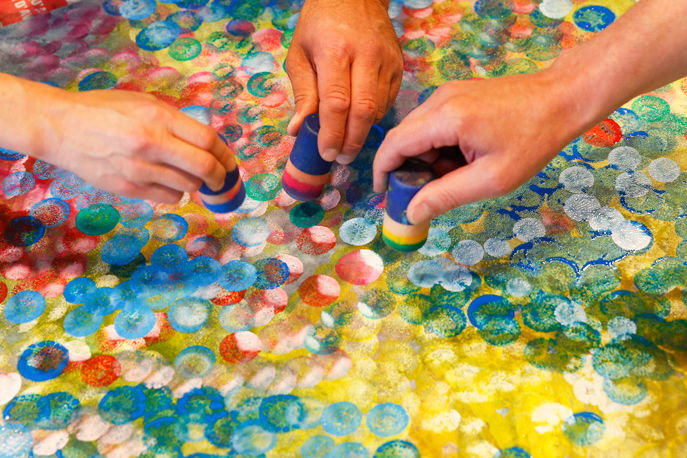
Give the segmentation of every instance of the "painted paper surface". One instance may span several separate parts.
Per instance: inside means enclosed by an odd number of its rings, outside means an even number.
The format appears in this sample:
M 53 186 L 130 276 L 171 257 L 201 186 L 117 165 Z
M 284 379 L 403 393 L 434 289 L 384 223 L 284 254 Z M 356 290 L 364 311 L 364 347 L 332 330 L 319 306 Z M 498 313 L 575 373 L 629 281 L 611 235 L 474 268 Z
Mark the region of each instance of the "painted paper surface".
M 0 455 L 7 456 L 235 456 L 427 457 L 678 456 L 685 452 L 687 337 L 684 287 L 687 278 L 686 83 L 679 82 L 633 100 L 562 151 L 544 171 L 510 195 L 455 210 L 434 220 L 428 242 L 417 254 L 398 254 L 381 242 L 382 196 L 371 192 L 371 159 L 385 132 L 444 81 L 531 72 L 549 65 L 560 51 L 589 38 L 612 23 L 632 2 L 565 1 L 464 2 L 411 0 L 391 3 L 389 12 L 400 38 L 406 64 L 403 86 L 393 110 L 373 131 L 355 163 L 333 168 L 331 188 L 315 203 L 296 203 L 280 189 L 280 177 L 293 141 L 285 132 L 294 108 L 283 64 L 300 8 L 298 3 L 246 1 L 86 2 L 0 30 L 0 69 L 74 91 L 115 88 L 146 92 L 206 119 L 227 141 L 239 160 L 249 199 L 236 214 L 216 215 L 204 209 L 197 195 L 186 196 L 179 205 L 160 205 L 119 197 L 96 189 L 70 173 L 13 151 L 0 151 L 0 305 L 0 409 Z

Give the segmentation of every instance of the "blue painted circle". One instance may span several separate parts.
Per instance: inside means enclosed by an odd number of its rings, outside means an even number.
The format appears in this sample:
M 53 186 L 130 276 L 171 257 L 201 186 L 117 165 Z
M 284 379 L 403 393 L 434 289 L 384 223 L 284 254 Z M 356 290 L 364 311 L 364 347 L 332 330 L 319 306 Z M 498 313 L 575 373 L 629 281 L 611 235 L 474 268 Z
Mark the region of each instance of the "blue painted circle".
M 143 416 L 145 407 L 145 398 L 143 390 L 140 385 L 136 386 L 122 386 L 108 392 L 101 400 L 98 406 L 100 416 L 105 420 L 117 425 L 129 423 Z
M 2 185 L 2 189 L 5 195 L 10 198 L 25 194 L 35 187 L 35 178 L 31 173 L 24 171 L 17 171 L 6 176 L 3 180 Z
M 125 265 L 136 259 L 144 245 L 149 241 L 150 235 L 148 231 L 145 227 L 133 227 L 121 230 L 103 245 L 101 252 L 101 257 L 103 261 L 113 265 Z
M 45 310 L 46 306 L 45 298 L 38 292 L 29 290 L 25 290 L 18 293 L 11 297 L 6 303 L 4 311 L 7 320 L 16 324 L 28 323 L 40 317 Z
M 275 258 L 265 258 L 255 262 L 254 267 L 257 271 L 256 281 L 253 286 L 262 289 L 274 289 L 284 284 L 289 277 L 290 274 L 288 265 L 284 262 Z
M 369 453 L 363 444 L 356 442 L 348 441 L 350 442 L 345 442 L 335 445 L 331 450 L 326 456 L 328 458 L 369 458 Z
M 34 394 L 23 394 L 14 397 L 3 409 L 3 418 L 11 422 L 21 424 L 30 427 L 35 427 L 37 421 L 46 415 L 45 409 L 47 405 L 39 404 L 42 395 Z
M 297 396 L 291 395 L 275 395 L 266 397 L 261 401 L 259 409 L 259 416 L 265 428 L 270 431 L 277 432 L 287 432 L 298 428 L 306 416 L 305 406 Z
M 334 440 L 331 437 L 322 435 L 316 435 L 308 438 L 303 444 L 300 449 L 301 457 L 304 458 L 321 458 L 326 456 L 332 449 L 336 445 Z
M 198 287 L 207 286 L 220 280 L 223 272 L 222 265 L 213 258 L 202 256 L 195 258 L 184 265 L 184 278 L 187 284 L 192 287 Z
M 182 32 L 181 28 L 173 22 L 169 21 L 158 21 L 150 24 L 139 32 L 136 37 L 136 42 L 139 47 L 145 50 L 152 51 L 156 51 L 161 50 L 170 46 Z
M 39 241 L 45 233 L 45 226 L 36 218 L 32 216 L 22 216 L 17 218 L 12 219 L 7 225 L 4 232 L 4 238 L 11 244 L 15 246 L 29 246 Z
M 29 456 L 33 445 L 33 437 L 29 429 L 21 424 L 13 423 L 7 423 L 9 424 L 0 425 L 0 453 L 6 457 L 18 457 Z
M 383 444 L 375 451 L 374 458 L 420 458 L 420 453 L 416 446 L 410 442 L 401 440 L 392 440 Z
M 238 244 L 245 247 L 252 247 L 260 245 L 266 241 L 270 233 L 267 223 L 264 218 L 256 217 L 248 217 L 237 221 L 232 230 L 231 235 L 232 239 Z
M 119 308 L 121 303 L 119 293 L 119 291 L 114 288 L 108 287 L 103 287 L 101 288 L 97 288 L 86 297 L 84 306 L 86 310 L 97 315 L 104 316 L 109 315 Z
M 126 305 L 117 315 L 114 322 L 115 330 L 119 336 L 128 339 L 135 339 L 143 337 L 152 331 L 156 323 L 156 317 L 154 312 L 148 307 L 142 304 L 136 303 L 132 303 Z
M 273 448 L 276 444 L 276 435 L 269 431 L 265 430 L 259 422 L 253 420 L 241 424 L 236 428 L 231 439 L 231 444 L 236 452 L 247 455 L 257 455 L 265 453 Z
M 350 402 L 345 401 L 329 405 L 322 413 L 321 422 L 323 429 L 329 434 L 337 436 L 345 436 L 352 433 L 357 430 L 361 423 L 362 419 L 362 414 L 356 405 Z
M 574 443 L 581 446 L 588 446 L 597 442 L 602 438 L 605 428 L 603 420 L 600 416 L 592 412 L 582 412 L 574 414 L 566 419 L 563 425 L 563 430 L 566 436 Z
M 162 246 L 154 251 L 150 259 L 151 264 L 155 264 L 163 268 L 176 268 L 180 266 L 188 260 L 188 256 L 184 248 L 178 245 L 170 244 Z
M 188 229 L 188 223 L 182 216 L 169 213 L 154 219 L 150 225 L 152 236 L 158 240 L 169 243 L 179 240 L 185 236 Z
M 222 274 L 219 282 L 222 287 L 229 291 L 242 291 L 252 286 L 255 282 L 257 278 L 257 269 L 251 264 L 245 261 L 235 260 L 225 264 L 222 268 Z
M 372 408 L 367 415 L 367 425 L 372 433 L 380 437 L 386 437 L 395 435 L 401 433 L 407 426 L 409 422 L 409 416 L 403 407 L 394 403 L 382 403 Z
M 143 225 L 152 219 L 154 211 L 151 205 L 147 202 L 143 200 L 125 200 L 125 201 L 116 205 L 115 206 L 121 217 L 120 224 L 125 227 L 134 227 Z
M 90 311 L 84 306 L 79 306 L 69 312 L 64 318 L 63 327 L 68 334 L 75 337 L 86 337 L 98 331 L 102 325 L 104 319 L 104 315 L 96 314 Z
M 196 378 L 206 376 L 212 369 L 216 362 L 216 357 L 213 351 L 204 346 L 190 346 L 181 351 L 177 356 L 174 363 L 178 373 L 185 378 Z
M 26 155 L 7 149 L 1 148 L 0 146 L 0 160 L 15 161 L 19 160 L 26 157 Z
M 139 20 L 147 18 L 155 12 L 157 4 L 155 0 L 123 0 L 118 10 L 122 17 L 131 20 Z
M 225 408 L 224 398 L 216 388 L 209 386 L 204 386 L 200 388 L 194 388 L 183 395 L 177 402 L 177 414 L 181 417 L 191 422 L 199 422 L 206 423 L 211 422 L 223 415 Z
M 43 414 L 36 426 L 41 429 L 48 430 L 58 430 L 63 429 L 70 425 L 75 419 L 81 406 L 80 402 L 76 397 L 69 393 L 65 392 L 54 392 L 41 397 L 37 404 Z
M 503 297 L 495 295 L 484 295 L 476 298 L 469 305 L 467 314 L 470 321 L 476 328 L 480 329 L 491 319 L 496 317 L 513 319 L 514 315 L 514 310 L 512 305 Z
M 603 6 L 597 5 L 591 5 L 580 8 L 573 15 L 573 22 L 580 28 L 586 31 L 595 32 L 601 31 L 607 27 L 616 19 L 616 15 L 609 9 Z
M 179 332 L 190 333 L 196 332 L 203 328 L 209 318 L 211 307 L 211 303 L 207 300 L 195 297 L 187 297 L 179 300 L 170 306 L 167 316 L 171 326 Z
M 20 374 L 25 378 L 32 381 L 39 382 L 53 379 L 62 374 L 68 364 L 69 358 L 68 351 L 65 347 L 54 341 L 43 341 L 31 345 L 22 353 L 19 359 L 17 367 Z
M 63 294 L 66 301 L 72 303 L 84 303 L 87 297 L 97 289 L 96 284 L 92 279 L 85 277 L 77 277 L 69 282 L 65 287 Z

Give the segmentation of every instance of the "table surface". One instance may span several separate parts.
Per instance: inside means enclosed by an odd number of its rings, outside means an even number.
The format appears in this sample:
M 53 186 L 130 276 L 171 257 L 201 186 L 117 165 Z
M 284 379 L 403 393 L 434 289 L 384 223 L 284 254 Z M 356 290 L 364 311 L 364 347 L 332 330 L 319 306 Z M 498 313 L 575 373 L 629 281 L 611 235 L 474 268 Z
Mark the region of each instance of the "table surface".
M 445 81 L 531 72 L 549 65 L 559 52 L 591 37 L 626 11 L 632 1 L 529 0 L 464 2 L 419 0 L 392 2 L 389 10 L 403 49 L 407 72 L 395 107 L 371 134 L 354 164 L 334 167 L 331 186 L 317 203 L 296 203 L 282 192 L 279 178 L 294 140 L 285 134 L 293 108 L 283 63 L 301 4 L 282 1 L 181 0 L 177 3 L 107 1 L 103 4 L 87 1 L 0 30 L 0 69 L 72 91 L 115 88 L 149 92 L 207 122 L 226 138 L 241 163 L 248 199 L 237 213 L 217 216 L 203 208 L 196 194 L 174 206 L 122 198 L 92 187 L 70 173 L 12 151 L 0 152 L 0 309 L 0 404 L 5 422 L 0 427 L 0 455 L 117 456 L 237 455 L 382 457 L 679 456 L 687 451 L 685 282 L 687 278 L 686 156 L 687 82 L 679 82 L 633 100 L 594 129 L 569 145 L 535 178 L 508 196 L 462 207 L 434 220 L 428 242 L 418 253 L 397 254 L 380 240 L 384 198 L 371 191 L 371 159 L 385 132 Z

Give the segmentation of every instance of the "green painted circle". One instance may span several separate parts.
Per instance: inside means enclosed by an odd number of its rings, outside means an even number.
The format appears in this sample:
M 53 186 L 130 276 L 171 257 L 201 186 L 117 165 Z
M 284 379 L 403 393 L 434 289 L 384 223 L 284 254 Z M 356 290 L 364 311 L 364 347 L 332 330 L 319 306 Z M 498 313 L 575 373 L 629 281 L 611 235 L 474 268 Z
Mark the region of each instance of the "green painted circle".
M 669 114 L 670 110 L 670 105 L 662 98 L 654 96 L 640 96 L 632 103 L 631 107 L 642 120 L 652 122 L 659 121 Z
M 290 212 L 290 221 L 296 226 L 303 228 L 311 227 L 317 225 L 322 219 L 324 215 L 324 211 L 320 205 L 313 202 L 303 202 L 293 207 Z
M 279 177 L 273 174 L 267 173 L 252 176 L 246 184 L 246 194 L 251 198 L 258 201 L 268 201 L 276 197 L 279 193 L 281 189 L 281 183 Z
M 170 47 L 168 53 L 174 59 L 180 61 L 185 61 L 193 59 L 199 55 L 202 49 L 202 46 L 199 41 L 191 37 L 183 37 L 176 40 Z
M 76 227 L 83 233 L 89 235 L 102 235 L 112 230 L 116 226 L 120 219 L 120 215 L 114 207 L 108 204 L 98 203 L 89 206 L 80 210 L 76 217 Z

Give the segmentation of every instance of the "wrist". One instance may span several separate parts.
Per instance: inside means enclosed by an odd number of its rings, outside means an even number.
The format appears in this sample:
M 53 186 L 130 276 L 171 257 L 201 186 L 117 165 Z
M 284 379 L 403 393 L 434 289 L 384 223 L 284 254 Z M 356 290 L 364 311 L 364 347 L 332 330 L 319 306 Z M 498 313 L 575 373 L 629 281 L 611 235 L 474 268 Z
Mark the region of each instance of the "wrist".
M 26 154 L 35 158 L 52 162 L 50 155 L 54 141 L 54 121 L 56 112 L 63 112 L 64 99 L 62 90 L 43 84 L 0 73 L 0 97 L 6 105 L 13 108 L 0 113 L 0 123 L 4 128 L 0 130 L 0 147 Z
M 617 92 L 618 85 L 609 78 L 608 69 L 601 64 L 578 55 L 574 49 L 563 53 L 554 61 L 553 65 L 544 71 L 554 83 L 557 97 L 561 104 L 561 108 L 571 122 L 574 137 L 590 129 L 599 122 L 606 118 L 625 101 Z

